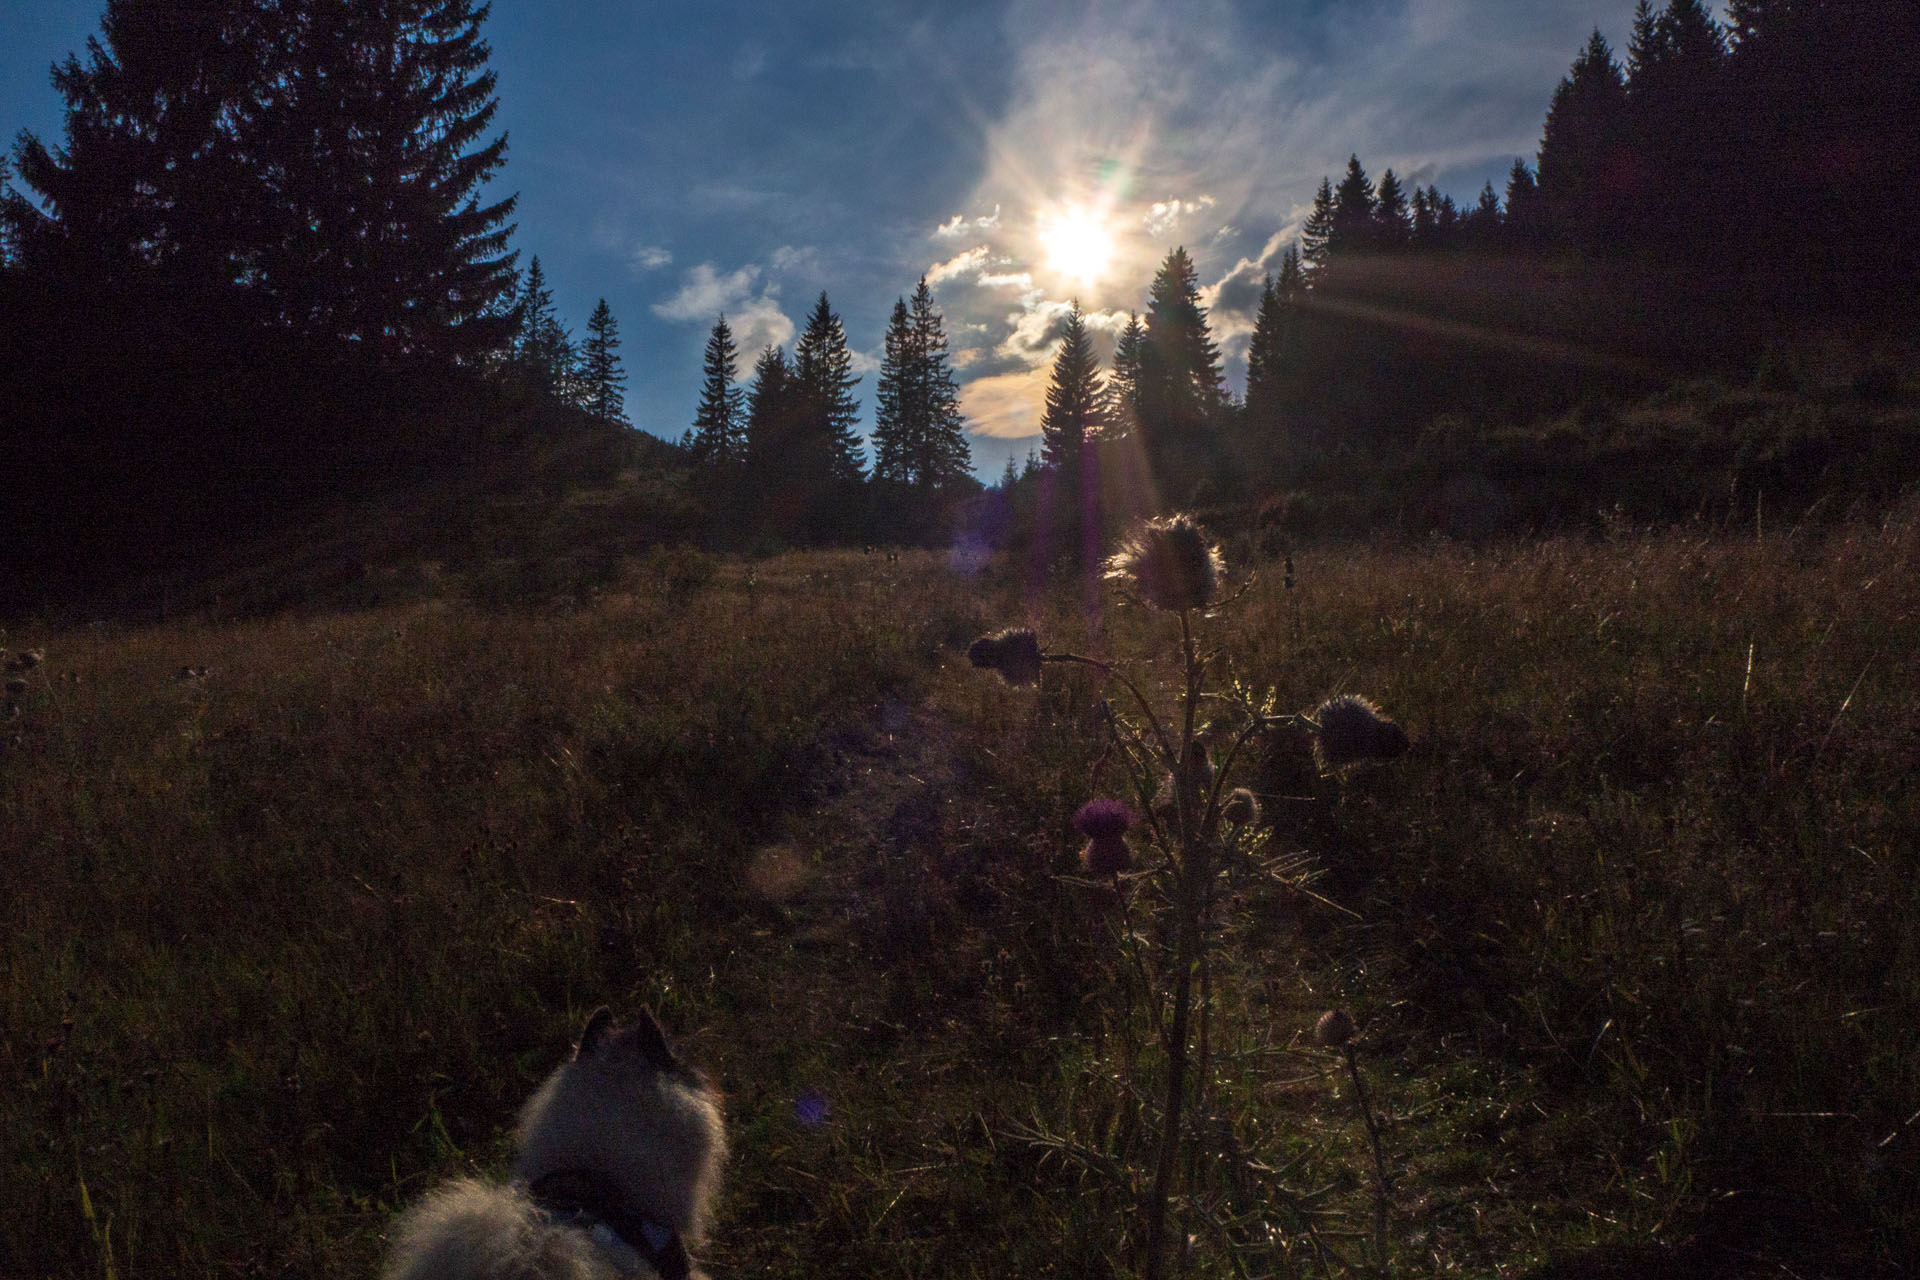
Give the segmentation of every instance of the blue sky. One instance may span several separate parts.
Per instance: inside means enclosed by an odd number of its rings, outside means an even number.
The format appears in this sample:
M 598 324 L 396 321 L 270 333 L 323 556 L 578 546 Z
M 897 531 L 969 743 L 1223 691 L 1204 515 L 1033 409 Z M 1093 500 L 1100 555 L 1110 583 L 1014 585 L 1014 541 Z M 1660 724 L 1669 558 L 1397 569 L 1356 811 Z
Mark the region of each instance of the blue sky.
M 989 479 L 1032 446 L 1059 320 L 1070 298 L 1080 299 L 1103 356 L 1169 248 L 1183 244 L 1195 259 L 1235 387 L 1259 281 L 1294 238 L 1322 174 L 1337 178 L 1353 152 L 1377 180 L 1383 169 L 1469 200 L 1521 155 L 1532 161 L 1551 92 L 1594 27 L 1623 48 L 1634 0 L 1189 0 L 1185 3 L 782 3 L 496 0 L 487 28 L 510 151 L 498 187 L 519 194 L 517 247 L 541 258 L 563 318 L 577 333 L 600 296 L 619 319 L 634 424 L 673 439 L 692 421 L 706 334 L 722 310 L 741 341 L 743 377 L 764 343 L 788 343 L 823 289 L 843 321 L 865 377 L 856 392 L 869 416 L 881 338 L 892 303 L 927 273 L 947 322 L 979 473 Z M 24 0 L 0 8 L 0 130 L 60 139 L 61 115 L 46 69 L 98 30 L 99 0 Z

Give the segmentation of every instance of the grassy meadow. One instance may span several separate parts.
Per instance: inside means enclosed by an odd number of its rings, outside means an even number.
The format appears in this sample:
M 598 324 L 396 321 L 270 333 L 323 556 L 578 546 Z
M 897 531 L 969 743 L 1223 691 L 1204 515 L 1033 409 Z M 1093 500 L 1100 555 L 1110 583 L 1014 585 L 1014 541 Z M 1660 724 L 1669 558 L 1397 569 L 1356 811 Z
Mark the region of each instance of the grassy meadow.
M 598 1005 L 654 1008 L 725 1091 L 734 1155 L 705 1265 L 714 1275 L 1102 1276 L 1130 1268 L 1154 1103 L 1135 1086 L 1157 1032 L 1122 943 L 1156 924 L 1081 873 L 1071 815 L 1096 789 L 1107 741 L 1099 673 L 1049 665 L 1038 688 L 1011 688 L 964 657 L 982 631 L 1029 624 L 1047 647 L 1128 660 L 1135 680 L 1165 691 L 1171 622 L 1077 579 L 1038 581 L 1017 565 L 958 568 L 937 554 L 795 553 L 755 562 L 677 553 L 611 566 L 593 594 L 556 601 L 423 574 L 416 597 L 345 612 L 56 630 L 15 622 L 1 644 L 45 650 L 0 726 L 0 1188 L 0 1276 L 373 1274 L 391 1214 L 443 1178 L 504 1169 L 510 1118 Z M 1296 546 L 1293 581 L 1247 537 L 1225 548 L 1246 595 L 1201 625 L 1212 666 L 1296 711 L 1339 691 L 1369 695 L 1411 732 L 1408 756 L 1323 777 L 1288 733 L 1267 738 L 1232 778 L 1259 794 L 1283 876 L 1225 882 L 1209 972 L 1210 1064 L 1178 1216 L 1190 1275 L 1368 1275 L 1379 1187 L 1343 1059 L 1311 1036 L 1324 1010 L 1346 1008 L 1384 1152 L 1388 1262 L 1396 1275 L 1893 1274 L 1920 1256 L 1920 505 L 1809 529 L 1636 531 L 1526 545 Z

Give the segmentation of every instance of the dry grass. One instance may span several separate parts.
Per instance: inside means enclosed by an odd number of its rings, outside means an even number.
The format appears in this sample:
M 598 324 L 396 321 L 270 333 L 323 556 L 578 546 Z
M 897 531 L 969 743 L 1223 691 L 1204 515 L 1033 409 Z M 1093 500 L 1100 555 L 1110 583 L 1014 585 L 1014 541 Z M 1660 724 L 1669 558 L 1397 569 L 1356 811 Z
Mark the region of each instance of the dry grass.
M 1076 586 L 1043 600 L 950 574 L 938 558 L 815 554 L 708 568 L 645 565 L 587 604 L 557 611 L 433 599 L 346 615 L 125 630 L 16 631 L 7 644 L 47 648 L 17 718 L 0 724 L 0 856 L 11 873 L 0 933 L 1 1274 L 368 1273 L 393 1207 L 460 1168 L 499 1168 L 505 1123 L 591 1006 L 653 1004 L 727 1088 L 737 1153 L 711 1262 L 716 1273 L 1101 1275 L 1117 1265 L 1125 1204 L 1068 1159 L 1013 1137 L 1024 1125 L 1132 1142 L 1103 1088 L 1116 1020 L 1111 945 L 1073 870 L 1078 841 L 1068 826 L 1100 748 L 1091 677 L 1050 670 L 1039 690 L 1012 690 L 965 667 L 964 644 L 989 626 L 1034 623 L 1050 645 L 1111 652 L 1157 623 L 1130 611 L 1086 619 Z M 1520 547 L 1302 550 L 1295 600 L 1273 575 L 1217 625 L 1234 671 L 1301 709 L 1336 691 L 1369 694 L 1415 735 L 1408 759 L 1339 780 L 1315 778 L 1286 743 L 1248 777 L 1279 835 L 1322 867 L 1318 889 L 1352 912 L 1250 894 L 1217 973 L 1219 1096 L 1237 1148 L 1294 1163 L 1271 1184 L 1321 1192 L 1311 1209 L 1335 1254 L 1369 1221 L 1367 1157 L 1332 1058 L 1305 1040 L 1323 1008 L 1352 1007 L 1395 1174 L 1394 1261 L 1405 1272 L 1493 1273 L 1596 1245 L 1671 1245 L 1674 1257 L 1795 1261 L 1795 1240 L 1821 1239 L 1825 1269 L 1890 1269 L 1913 1260 L 1920 1229 L 1920 989 L 1914 765 L 1920 758 L 1920 536 L 1911 507 L 1885 521 L 1760 542 L 1680 532 Z M 1276 1195 L 1266 1270 L 1318 1274 L 1322 1263 Z M 818 1095 L 826 1119 L 803 1124 L 794 1102 Z

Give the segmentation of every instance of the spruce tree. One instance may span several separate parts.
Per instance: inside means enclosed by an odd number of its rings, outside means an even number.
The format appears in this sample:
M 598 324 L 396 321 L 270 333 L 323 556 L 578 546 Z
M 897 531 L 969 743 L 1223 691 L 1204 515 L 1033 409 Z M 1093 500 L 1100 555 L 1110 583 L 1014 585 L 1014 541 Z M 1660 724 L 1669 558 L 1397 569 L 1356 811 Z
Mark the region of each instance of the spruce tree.
M 923 275 L 910 305 L 903 299 L 896 302 L 886 335 L 882 368 L 876 390 L 876 423 L 873 437 L 875 480 L 908 488 L 923 496 L 950 486 L 970 472 L 971 462 L 957 390 L 948 362 L 948 348 L 943 319 L 934 306 L 931 291 Z
M 1373 211 L 1373 232 L 1377 248 L 1386 252 L 1398 252 L 1408 247 L 1412 241 L 1413 227 L 1405 192 L 1393 171 L 1389 168 L 1384 173 L 1378 188 Z
M 1091 446 L 1103 436 L 1105 392 L 1082 311 L 1076 298 L 1070 307 L 1053 365 L 1041 426 L 1044 462 L 1072 482 L 1082 475 Z
M 1264 433 L 1270 423 L 1277 420 L 1287 318 L 1284 314 L 1285 302 L 1272 276 L 1268 275 L 1264 281 L 1247 355 L 1248 362 L 1244 412 L 1249 431 L 1257 437 Z
M 571 335 L 559 319 L 538 256 L 531 258 L 520 292 L 517 309 L 521 324 L 514 352 L 514 364 L 520 380 L 537 395 L 550 400 L 571 403 L 575 392 L 577 358 Z
M 737 348 L 723 313 L 718 317 L 704 349 L 702 391 L 692 428 L 691 443 L 694 461 L 711 469 L 731 469 L 743 462 L 745 426 L 745 391 L 737 385 Z
M 1497 242 L 1502 226 L 1502 214 L 1499 197 L 1489 180 L 1484 185 L 1475 208 L 1464 216 L 1462 229 L 1466 240 L 1471 247 L 1484 250 L 1491 247 Z
M 1140 418 L 1140 396 L 1143 373 L 1143 355 L 1146 339 L 1146 331 L 1137 314 L 1130 312 L 1127 323 L 1117 338 L 1110 374 L 1106 384 L 1106 398 L 1102 413 L 1104 438 L 1117 439 L 1138 432 Z
M 307 0 L 307 20 L 297 22 L 286 47 L 289 66 L 270 86 L 270 104 L 262 110 L 261 164 L 273 194 L 282 233 L 261 267 L 284 319 L 307 331 L 337 335 L 388 351 L 470 357 L 499 345 L 507 335 L 490 304 L 512 285 L 514 256 L 506 247 L 513 196 L 482 205 L 478 193 L 504 161 L 506 135 L 483 139 L 498 108 L 488 46 L 479 34 L 489 8 L 472 0 L 373 0 L 352 4 Z
M 919 374 L 912 321 L 904 298 L 899 298 L 893 308 L 883 342 L 883 358 L 875 389 L 875 424 L 871 440 L 873 448 L 873 478 L 876 484 L 905 487 L 910 481 L 908 442 L 917 397 L 914 383 Z
M 1536 248 L 1540 245 L 1542 231 L 1537 182 L 1534 173 L 1522 159 L 1516 158 L 1510 169 L 1506 191 L 1504 225 L 1506 243 L 1523 250 Z
M 1545 121 L 1538 161 L 1539 212 L 1545 235 L 1556 244 L 1589 254 L 1611 246 L 1619 215 L 1616 173 L 1626 167 L 1626 81 L 1606 41 L 1597 28 L 1555 91 Z
M 1375 207 L 1375 188 L 1355 155 L 1350 157 L 1348 169 L 1341 184 L 1333 191 L 1333 204 L 1328 249 L 1331 256 L 1369 251 L 1377 246 L 1378 236 L 1374 219 Z
M 756 360 L 752 382 L 747 394 L 744 449 L 749 489 L 763 495 L 778 489 L 790 456 L 797 422 L 796 390 L 789 361 L 781 348 L 769 344 Z
M 850 394 L 860 379 L 851 372 L 852 358 L 841 323 L 823 290 L 796 347 L 794 364 L 797 422 L 790 454 L 794 480 L 804 491 L 796 496 L 806 513 L 802 528 L 813 537 L 850 535 L 864 477 L 857 427 L 859 402 Z
M 1310 279 L 1325 269 L 1331 259 L 1335 206 L 1334 192 L 1329 179 L 1323 176 L 1311 210 L 1303 225 L 1301 239 L 1304 267 Z
M 1289 439 L 1289 411 L 1299 399 L 1303 337 L 1300 304 L 1306 290 L 1297 248 L 1290 246 L 1283 254 L 1280 277 L 1266 279 L 1248 352 L 1248 374 L 1242 415 L 1249 461 L 1259 464 L 1269 482 L 1275 478 L 1294 442 Z
M 473 361 L 505 345 L 514 327 L 496 304 L 514 288 L 513 255 L 506 247 L 513 197 L 482 205 L 477 194 L 503 162 L 505 136 L 482 141 L 497 107 L 480 28 L 488 10 L 470 0 L 285 0 L 208 0 L 192 4 L 110 0 L 86 64 L 71 57 L 54 74 L 67 105 L 66 146 L 57 153 L 26 133 L 15 150 L 21 177 L 51 208 L 45 215 L 23 196 L 6 200 L 3 213 L 31 261 L 56 277 L 149 278 L 193 291 L 242 289 L 257 313 L 298 334 L 347 341 L 358 351 Z
M 595 417 L 608 424 L 624 426 L 630 425 L 624 410 L 624 394 L 626 377 L 618 351 L 619 343 L 617 323 L 606 300 L 602 297 L 587 322 L 588 337 L 582 348 L 581 370 L 585 408 Z
M 1187 501 L 1193 485 L 1210 471 L 1217 454 L 1219 424 L 1229 403 L 1220 374 L 1219 359 L 1199 297 L 1196 268 L 1183 248 L 1175 248 L 1165 259 L 1150 288 L 1137 396 L 1144 450 L 1162 485 L 1163 494 L 1177 501 Z
M 959 408 L 959 392 L 951 371 L 943 315 L 934 309 L 931 291 L 923 274 L 910 305 L 923 373 L 921 381 L 924 397 L 925 428 L 912 452 L 915 482 L 925 488 L 942 489 L 972 474 L 971 450 L 965 438 L 965 420 Z
M 1410 244 L 1414 251 L 1425 252 L 1435 247 L 1435 211 L 1426 188 L 1416 186 L 1411 197 L 1411 227 Z
M 200 291 L 229 288 L 256 268 L 270 229 L 261 174 L 251 158 L 253 111 L 278 34 L 275 11 L 253 0 L 213 0 L 186 6 L 142 0 L 107 0 L 99 35 L 88 38 L 86 62 L 72 55 L 52 70 L 53 85 L 65 103 L 65 145 L 56 151 L 25 130 L 14 150 L 20 179 L 40 200 L 10 192 L 0 212 L 26 266 L 53 277 L 124 279 L 130 274 L 157 273 L 172 287 Z

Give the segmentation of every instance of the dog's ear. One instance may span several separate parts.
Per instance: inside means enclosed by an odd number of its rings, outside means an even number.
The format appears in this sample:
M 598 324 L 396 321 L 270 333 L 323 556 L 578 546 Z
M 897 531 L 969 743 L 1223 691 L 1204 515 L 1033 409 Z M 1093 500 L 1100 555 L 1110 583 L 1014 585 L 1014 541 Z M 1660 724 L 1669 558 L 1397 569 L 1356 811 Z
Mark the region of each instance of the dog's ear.
M 587 1058 L 602 1047 L 613 1031 L 613 1017 L 608 1007 L 602 1006 L 591 1014 L 581 1035 L 575 1054 L 575 1060 Z
M 666 1033 L 649 1008 L 643 1008 L 637 1022 L 623 1033 L 629 1036 L 643 1058 L 656 1070 L 665 1071 L 679 1070 L 682 1066 Z

